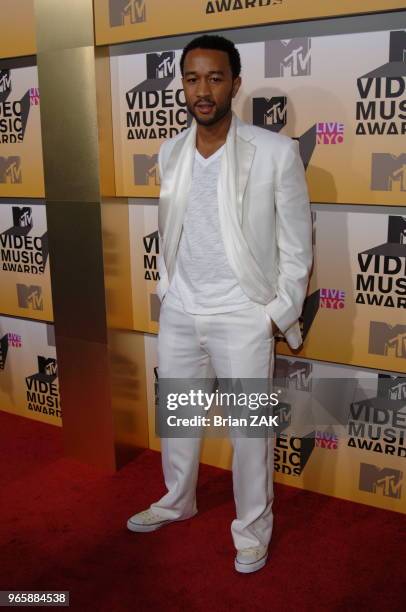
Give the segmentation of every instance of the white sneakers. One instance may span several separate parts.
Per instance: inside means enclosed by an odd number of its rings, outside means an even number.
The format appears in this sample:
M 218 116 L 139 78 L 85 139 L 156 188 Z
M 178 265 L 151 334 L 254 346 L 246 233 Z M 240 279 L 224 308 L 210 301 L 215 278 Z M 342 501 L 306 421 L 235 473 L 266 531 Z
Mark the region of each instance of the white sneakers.
M 130 517 L 127 522 L 127 527 L 130 531 L 137 532 L 151 532 L 156 530 L 167 524 L 184 520 L 191 518 L 197 514 L 197 510 L 191 517 L 186 517 L 178 519 L 165 519 L 154 513 L 151 509 L 147 509 Z
M 258 547 L 248 548 L 238 551 L 235 560 L 235 569 L 241 573 L 252 573 L 262 568 L 266 563 L 268 555 L 268 547 L 260 546 Z M 127 522 L 127 528 L 133 532 L 153 532 L 165 525 L 183 519 L 165 519 L 154 513 L 151 509 L 147 509 L 130 517 Z
M 248 548 L 238 551 L 235 560 L 235 568 L 238 572 L 243 573 L 251 573 L 256 571 L 262 568 L 265 564 L 267 560 L 268 554 L 268 549 L 262 545 L 258 547 Z
M 164 519 L 155 514 L 149 509 L 138 513 L 130 517 L 127 522 L 127 527 L 130 531 L 137 532 L 151 532 L 156 530 L 168 523 L 175 522 L 171 520 Z

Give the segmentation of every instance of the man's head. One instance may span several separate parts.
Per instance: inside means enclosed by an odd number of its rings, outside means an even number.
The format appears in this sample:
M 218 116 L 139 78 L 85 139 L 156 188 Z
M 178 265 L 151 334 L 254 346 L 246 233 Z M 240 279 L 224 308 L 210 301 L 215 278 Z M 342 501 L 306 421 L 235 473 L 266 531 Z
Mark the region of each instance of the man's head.
M 232 98 L 236 95 L 241 83 L 240 73 L 241 69 L 240 54 L 232 42 L 220 36 L 214 35 L 204 35 L 192 40 L 184 49 L 181 57 L 180 64 L 187 107 L 189 111 L 199 124 L 208 126 L 216 123 L 230 112 Z

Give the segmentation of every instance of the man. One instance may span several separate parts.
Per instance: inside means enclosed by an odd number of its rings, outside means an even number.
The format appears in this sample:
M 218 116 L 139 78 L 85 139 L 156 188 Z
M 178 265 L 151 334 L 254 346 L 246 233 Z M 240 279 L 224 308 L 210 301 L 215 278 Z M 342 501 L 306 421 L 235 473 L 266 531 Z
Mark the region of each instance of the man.
M 293 349 L 302 342 L 298 321 L 306 292 L 312 257 L 310 208 L 303 168 L 296 140 L 244 123 L 232 113 L 231 104 L 241 85 L 239 54 L 233 43 L 219 36 L 205 35 L 191 41 L 184 49 L 180 62 L 187 107 L 194 119 L 190 128 L 162 144 L 159 155 L 161 190 L 159 209 L 160 256 L 158 293 L 161 300 L 160 329 L 158 339 L 159 378 L 221 378 L 268 379 L 273 370 L 274 335 L 277 327 Z M 236 549 L 235 569 L 247 574 L 257 570 L 266 563 L 273 522 L 273 436 L 233 438 L 233 487 L 237 515 L 230 528 Z M 167 494 L 148 509 L 131 517 L 126 525 L 132 532 L 153 531 L 171 522 L 191 518 L 197 511 L 195 496 L 201 438 L 162 438 L 162 460 Z

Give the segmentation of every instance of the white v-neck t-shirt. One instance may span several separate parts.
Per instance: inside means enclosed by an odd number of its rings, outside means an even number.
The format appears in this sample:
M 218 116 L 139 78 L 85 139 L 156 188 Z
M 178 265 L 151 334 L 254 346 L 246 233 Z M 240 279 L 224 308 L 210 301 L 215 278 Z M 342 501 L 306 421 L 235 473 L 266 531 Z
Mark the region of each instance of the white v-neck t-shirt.
M 168 293 L 182 302 L 185 311 L 194 314 L 213 314 L 233 311 L 252 306 L 252 302 L 242 290 L 228 262 L 221 233 L 218 207 L 217 186 L 221 164 L 221 157 L 225 149 L 224 145 L 208 158 L 204 158 L 196 149 L 193 169 L 192 182 L 184 218 L 183 227 L 178 249 L 174 275 Z

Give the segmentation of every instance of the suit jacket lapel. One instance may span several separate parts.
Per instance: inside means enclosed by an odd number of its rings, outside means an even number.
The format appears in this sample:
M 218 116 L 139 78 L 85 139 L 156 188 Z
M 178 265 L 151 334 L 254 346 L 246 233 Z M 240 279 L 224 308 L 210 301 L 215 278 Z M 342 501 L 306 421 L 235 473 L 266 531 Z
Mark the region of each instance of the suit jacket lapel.
M 236 117 L 237 126 L 236 141 L 236 154 L 238 178 L 238 189 L 236 206 L 240 224 L 242 224 L 243 210 L 243 199 L 254 157 L 256 148 L 250 141 L 253 137 L 252 131 L 250 130 L 249 126 L 241 121 Z

